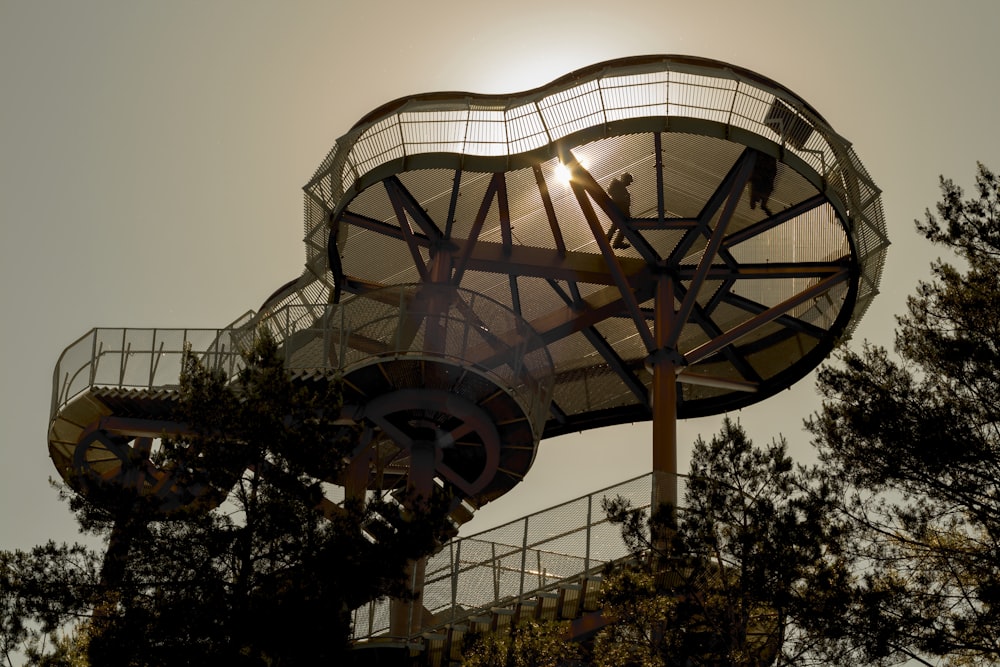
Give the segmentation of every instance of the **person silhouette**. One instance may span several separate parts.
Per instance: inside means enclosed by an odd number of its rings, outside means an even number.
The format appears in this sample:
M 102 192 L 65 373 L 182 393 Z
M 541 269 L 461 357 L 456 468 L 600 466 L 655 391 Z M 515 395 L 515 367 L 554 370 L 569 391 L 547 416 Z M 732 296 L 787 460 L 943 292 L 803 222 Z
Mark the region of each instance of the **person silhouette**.
M 630 218 L 631 197 L 627 188 L 633 181 L 632 175 L 625 171 L 620 177 L 612 180 L 608 187 L 608 193 L 613 202 L 621 212 L 625 219 Z M 618 249 L 624 249 L 631 246 L 624 240 L 624 231 L 614 220 L 607 234 L 608 241 L 612 241 L 612 247 Z
M 774 215 L 768 206 L 768 201 L 774 189 L 777 172 L 777 162 L 774 157 L 758 151 L 756 157 L 755 163 L 749 179 L 750 187 L 750 209 L 754 210 L 758 205 L 768 217 Z

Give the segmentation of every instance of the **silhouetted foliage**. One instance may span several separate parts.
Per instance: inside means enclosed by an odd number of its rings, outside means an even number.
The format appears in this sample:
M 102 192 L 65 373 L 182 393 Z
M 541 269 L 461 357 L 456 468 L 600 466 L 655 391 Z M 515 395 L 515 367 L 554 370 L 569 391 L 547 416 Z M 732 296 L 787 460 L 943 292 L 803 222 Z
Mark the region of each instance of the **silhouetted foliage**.
M 5 640 L 22 641 L 27 637 L 19 624 L 41 623 L 43 631 L 94 612 L 85 632 L 90 663 L 103 666 L 256 665 L 281 666 L 339 664 L 349 643 L 351 609 L 382 596 L 407 596 L 404 571 L 409 561 L 432 551 L 445 527 L 441 502 L 430 501 L 427 514 L 403 513 L 395 503 L 377 500 L 336 505 L 324 499 L 323 480 L 335 480 L 356 441 L 354 431 L 339 423 L 341 402 L 337 383 L 292 381 L 270 336 L 261 336 L 234 382 L 205 368 L 192 355 L 186 360 L 179 396 L 179 416 L 189 427 L 190 435 L 165 441 L 156 461 L 194 489 L 198 483 L 232 491 L 213 511 L 194 508 L 161 521 L 153 502 L 115 490 L 97 494 L 101 505 L 75 495 L 70 500 L 82 528 L 100 536 L 110 544 L 98 569 L 96 557 L 82 548 L 50 545 L 28 554 L 3 554 L 3 604 Z
M 815 664 L 852 664 L 840 643 L 811 631 L 835 608 L 846 572 L 839 549 L 840 525 L 829 520 L 833 489 L 819 482 L 815 472 L 794 467 L 781 440 L 763 449 L 754 447 L 741 427 L 727 419 L 720 433 L 707 442 L 699 438 L 692 454 L 691 473 L 680 509 L 662 506 L 649 521 L 620 498 L 604 503 L 610 519 L 620 525 L 634 555 L 632 562 L 609 575 L 602 597 L 611 624 L 599 634 L 594 646 L 594 664 L 611 667 L 800 665 Z
M 808 424 L 830 476 L 848 484 L 842 509 L 856 528 L 851 545 L 857 556 L 853 603 L 844 609 L 844 630 L 868 660 L 890 662 L 922 656 L 944 658 L 947 664 L 995 664 L 1000 658 L 1000 422 L 1000 177 L 979 164 L 974 195 L 968 199 L 952 181 L 941 178 L 942 200 L 916 227 L 928 239 L 956 253 L 958 265 L 939 260 L 931 265 L 931 281 L 921 282 L 898 321 L 894 353 L 868 344 L 859 352 L 841 351 L 838 364 L 826 367 L 818 376 L 824 407 Z
M 50 542 L 27 551 L 0 552 L 0 652 L 6 665 L 12 665 L 15 653 L 22 653 L 33 664 L 51 666 L 85 664 L 71 661 L 67 656 L 74 647 L 61 634 L 76 623 L 85 623 L 89 615 L 89 606 L 80 603 L 95 592 L 99 562 L 98 556 L 81 545 L 60 545 Z
M 574 643 L 567 640 L 567 623 L 531 621 L 515 625 L 507 635 L 488 633 L 472 637 L 463 653 L 463 667 L 560 667 L 579 656 L 579 647 Z

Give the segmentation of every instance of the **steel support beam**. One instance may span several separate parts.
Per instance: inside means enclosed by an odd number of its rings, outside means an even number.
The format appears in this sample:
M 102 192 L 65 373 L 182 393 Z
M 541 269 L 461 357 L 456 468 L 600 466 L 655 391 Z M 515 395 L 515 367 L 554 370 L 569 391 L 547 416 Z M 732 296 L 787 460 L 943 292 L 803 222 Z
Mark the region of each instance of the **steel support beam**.
M 850 273 L 846 268 L 840 273 L 825 279 L 816 284 L 745 322 L 732 328 L 724 334 L 688 352 L 685 357 L 689 364 L 696 363 L 762 326 L 786 314 L 787 311 L 808 300 L 825 292 L 837 284 L 849 279 Z
M 667 345 L 676 322 L 673 278 L 665 273 L 658 276 L 655 303 L 655 339 L 657 354 L 651 363 L 653 372 L 652 402 L 653 420 L 652 436 L 653 440 L 652 465 L 653 471 L 652 512 L 665 503 L 676 507 L 678 499 L 677 488 L 677 420 L 678 416 L 677 363 Z
M 611 246 L 611 242 L 606 236 L 601 226 L 588 196 L 586 189 L 575 181 L 571 181 L 571 187 L 605 260 L 626 307 L 634 322 L 638 333 L 649 351 L 656 349 L 655 342 L 629 283 L 628 278 Z M 584 171 L 579 165 L 575 165 L 574 179 L 577 171 Z

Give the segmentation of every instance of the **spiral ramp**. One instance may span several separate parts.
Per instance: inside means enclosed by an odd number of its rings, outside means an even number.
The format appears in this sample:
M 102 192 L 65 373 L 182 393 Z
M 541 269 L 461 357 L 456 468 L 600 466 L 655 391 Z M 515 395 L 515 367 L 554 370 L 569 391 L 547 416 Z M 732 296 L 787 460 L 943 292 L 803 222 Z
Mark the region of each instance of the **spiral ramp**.
M 218 504 L 242 470 L 229 470 L 213 478 L 196 474 L 196 456 L 183 468 L 163 468 L 154 463 L 156 442 L 164 436 L 184 436 L 188 431 L 177 415 L 177 385 L 184 348 L 190 347 L 206 364 L 234 377 L 241 363 L 240 352 L 256 328 L 267 327 L 281 344 L 287 369 L 295 382 L 312 383 L 343 379 L 342 427 L 360 432 L 359 443 L 344 471 L 335 475 L 316 466 L 309 471 L 318 479 L 343 487 L 348 494 L 373 492 L 400 498 L 408 491 L 429 495 L 436 486 L 445 487 L 468 511 L 501 496 L 523 479 L 533 461 L 551 393 L 551 363 L 540 340 L 511 311 L 479 295 L 451 288 L 443 292 L 417 285 L 403 285 L 357 297 L 338 304 L 258 318 L 221 330 L 94 330 L 68 349 L 59 362 L 49 437 L 50 455 L 65 480 L 81 493 L 97 496 L 108 488 L 129 489 L 162 516 Z M 210 344 L 195 348 L 199 336 Z

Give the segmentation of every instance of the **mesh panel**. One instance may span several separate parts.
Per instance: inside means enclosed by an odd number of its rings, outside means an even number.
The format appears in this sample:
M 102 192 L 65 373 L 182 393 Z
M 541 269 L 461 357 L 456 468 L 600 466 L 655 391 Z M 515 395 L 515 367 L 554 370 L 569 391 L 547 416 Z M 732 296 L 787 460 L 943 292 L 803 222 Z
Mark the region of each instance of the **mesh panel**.
M 666 209 L 678 217 L 695 219 L 700 213 L 705 203 L 718 188 L 729 169 L 742 151 L 741 146 L 718 139 L 687 134 L 667 133 L 662 136 L 664 197 Z
M 511 295 L 509 278 L 504 275 L 468 270 L 463 274 L 462 287 L 477 294 L 481 294 L 500 303 L 509 308 L 513 309 L 513 300 Z
M 819 342 L 814 338 L 800 334 L 791 337 L 762 351 L 753 354 L 747 355 L 747 359 L 761 376 L 770 377 L 786 369 L 789 365 L 788 360 L 806 353 L 814 347 Z
M 379 186 L 366 189 L 351 201 L 350 210 L 364 216 L 390 224 L 397 224 L 393 207 L 383 187 Z
M 598 572 L 605 564 L 630 556 L 618 527 L 609 524 L 601 506 L 602 498 L 624 497 L 637 509 L 649 509 L 652 475 L 646 475 L 588 495 L 472 536 L 454 540 L 427 560 L 422 591 L 423 605 L 434 616 L 435 624 L 423 627 L 422 631 L 432 631 L 434 627 L 489 612 L 491 608 L 509 604 L 547 590 L 554 590 L 561 584 L 578 581 L 581 576 Z M 354 637 L 362 639 L 383 634 L 388 630 L 388 603 L 375 603 L 355 611 Z M 684 478 L 678 477 L 679 497 L 684 497 Z
M 478 173 L 469 171 L 463 171 L 461 176 L 460 189 L 460 195 L 456 204 L 456 210 L 452 234 L 454 238 L 466 239 L 470 237 L 470 233 L 490 183 L 491 174 Z
M 429 287 L 400 286 L 356 297 L 340 306 L 330 324 L 331 354 L 346 372 L 371 363 L 381 357 L 394 359 L 409 356 L 449 360 L 491 378 L 495 384 L 513 395 L 535 424 L 546 415 L 552 380 L 550 356 L 532 330 L 503 305 L 481 295 L 463 290 L 433 290 Z M 394 378 L 392 384 L 397 387 L 421 387 L 422 377 Z M 385 372 L 411 372 L 406 364 L 385 364 Z
M 545 248 L 555 248 L 555 242 L 545 210 L 542 203 L 542 198 L 532 169 L 523 169 L 506 174 L 508 196 L 510 204 L 510 213 L 513 239 L 518 245 Z
M 452 183 L 454 179 L 454 172 L 449 170 L 414 170 L 400 173 L 398 176 L 405 189 L 413 195 L 427 215 L 436 225 L 439 231 L 443 232 L 446 228 L 448 214 L 451 198 Z

